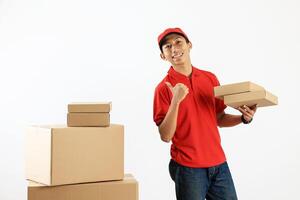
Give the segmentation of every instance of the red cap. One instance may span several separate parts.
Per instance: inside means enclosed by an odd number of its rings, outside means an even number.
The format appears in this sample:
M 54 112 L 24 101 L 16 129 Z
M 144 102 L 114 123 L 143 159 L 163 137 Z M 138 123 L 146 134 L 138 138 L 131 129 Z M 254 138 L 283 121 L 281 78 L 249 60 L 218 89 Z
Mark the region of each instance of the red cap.
M 179 28 L 169 28 L 167 29 L 158 36 L 158 43 L 160 47 L 160 44 L 163 38 L 164 38 L 168 35 L 172 33 L 177 33 L 183 36 L 188 40 L 189 40 L 186 34 Z

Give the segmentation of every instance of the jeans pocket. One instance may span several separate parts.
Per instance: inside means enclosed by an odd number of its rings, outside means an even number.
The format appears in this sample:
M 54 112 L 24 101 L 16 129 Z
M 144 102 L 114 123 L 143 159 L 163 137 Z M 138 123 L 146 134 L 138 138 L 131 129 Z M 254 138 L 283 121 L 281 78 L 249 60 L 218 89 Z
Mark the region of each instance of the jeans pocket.
M 228 177 L 228 175 L 231 179 L 231 173 L 228 165 L 226 161 L 225 163 L 222 164 L 219 169 L 220 171 L 220 175 L 223 176 Z

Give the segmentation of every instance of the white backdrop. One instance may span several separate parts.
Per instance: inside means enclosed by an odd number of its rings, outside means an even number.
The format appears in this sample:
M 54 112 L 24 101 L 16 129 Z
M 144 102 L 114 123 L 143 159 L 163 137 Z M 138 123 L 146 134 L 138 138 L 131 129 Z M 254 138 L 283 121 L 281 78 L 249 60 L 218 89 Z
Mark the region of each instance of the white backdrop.
M 299 96 L 300 38 L 300 3 L 296 0 L 261 0 L 243 1 L 239 0 L 217 1 L 171 1 L 153 0 L 149 1 L 131 0 L 124 1 L 120 0 L 103 1 L 89 0 L 0 0 L 0 79 L 1 95 L 0 106 L 1 110 L 0 167 L 0 200 L 26 200 L 26 182 L 24 178 L 24 128 L 31 124 L 66 123 L 67 103 L 74 101 L 101 101 L 110 100 L 114 103 L 111 118 L 112 123 L 121 123 L 125 125 L 125 171 L 133 173 L 139 182 L 141 200 L 168 199 L 175 199 L 175 191 L 167 170 L 169 159 L 169 145 L 161 141 L 156 127 L 152 120 L 152 104 L 154 88 L 167 72 L 170 65 L 160 59 L 156 38 L 161 31 L 168 27 L 180 26 L 185 31 L 194 45 L 191 53 L 193 66 L 214 72 L 222 84 L 250 80 L 262 85 L 279 97 L 279 106 L 258 109 L 252 125 L 240 125 L 236 127 L 220 129 L 223 144 L 235 183 L 239 198 L 243 200 L 264 199 L 278 200 L 299 198 L 300 160 Z M 239 113 L 234 110 L 228 109 L 228 113 Z

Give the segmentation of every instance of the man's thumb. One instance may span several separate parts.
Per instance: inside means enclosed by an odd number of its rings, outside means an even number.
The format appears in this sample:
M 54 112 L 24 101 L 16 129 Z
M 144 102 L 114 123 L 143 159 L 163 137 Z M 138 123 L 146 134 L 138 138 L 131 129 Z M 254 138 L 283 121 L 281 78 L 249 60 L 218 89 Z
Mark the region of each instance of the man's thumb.
M 172 92 L 172 90 L 173 88 L 170 82 L 165 82 L 165 83 L 169 88 Z

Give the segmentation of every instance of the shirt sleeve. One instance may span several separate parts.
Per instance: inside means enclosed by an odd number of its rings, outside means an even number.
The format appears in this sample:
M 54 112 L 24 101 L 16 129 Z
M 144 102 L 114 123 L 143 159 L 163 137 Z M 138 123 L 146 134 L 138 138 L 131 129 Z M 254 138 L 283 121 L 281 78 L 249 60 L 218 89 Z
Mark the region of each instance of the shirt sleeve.
M 160 86 L 162 87 L 157 87 L 155 90 L 153 108 L 153 119 L 157 126 L 159 126 L 163 120 L 169 108 L 170 104 L 170 97 L 167 90 L 169 89 L 166 87 Z
M 215 104 L 216 114 L 223 112 L 226 108 L 227 107 L 224 103 L 224 100 L 220 99 L 215 97 Z M 215 77 L 215 85 L 213 86 L 220 86 L 220 84 L 216 76 Z

